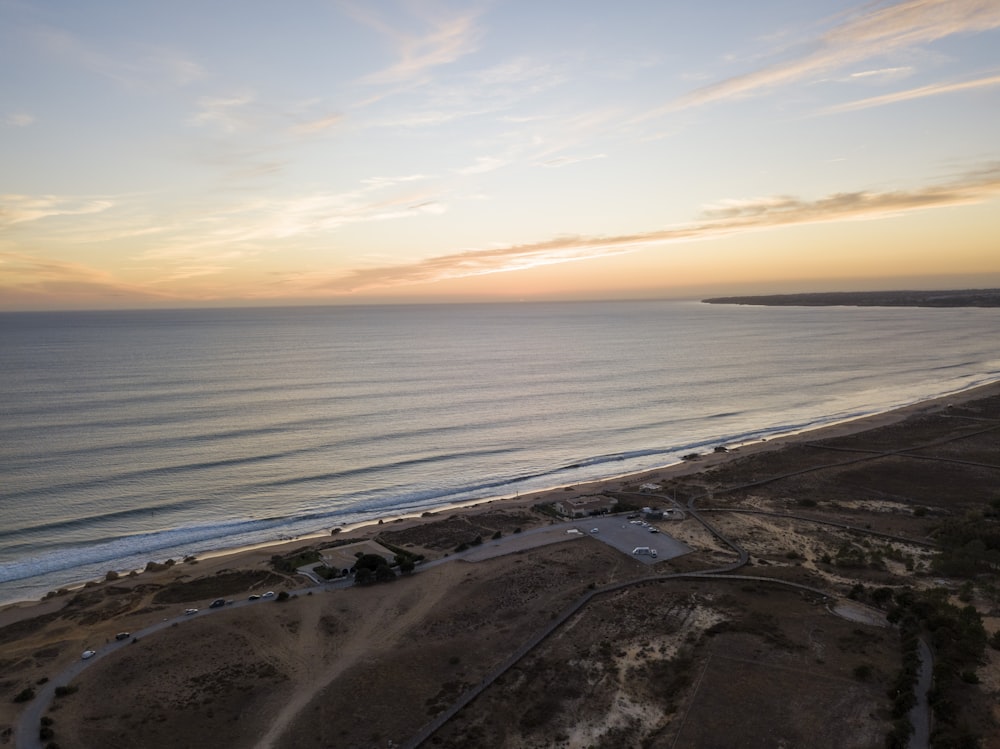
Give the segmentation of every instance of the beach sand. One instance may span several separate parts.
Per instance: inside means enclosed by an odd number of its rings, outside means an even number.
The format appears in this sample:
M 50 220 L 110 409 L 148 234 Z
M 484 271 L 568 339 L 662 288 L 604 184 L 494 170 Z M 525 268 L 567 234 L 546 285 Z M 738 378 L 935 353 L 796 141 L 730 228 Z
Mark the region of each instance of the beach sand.
M 915 415 L 939 413 L 955 405 L 1000 394 L 1000 381 L 938 398 L 922 401 L 889 411 L 818 428 L 734 446 L 728 446 L 726 451 L 703 453 L 698 458 L 647 471 L 519 495 L 444 506 L 429 514 L 390 516 L 369 522 L 340 528 L 339 533 L 352 538 L 372 538 L 384 530 L 385 524 L 392 524 L 392 530 L 401 530 L 444 515 L 481 512 L 485 507 L 500 506 L 510 511 L 529 508 L 541 502 L 596 496 L 628 486 L 638 486 L 645 483 L 659 483 L 699 473 L 735 460 L 762 453 L 776 451 L 793 444 L 841 437 L 901 422 Z M 215 550 L 197 556 L 197 576 L 204 577 L 235 569 L 260 569 L 275 555 L 282 555 L 307 545 L 331 539 L 327 531 L 243 547 Z M 59 610 L 64 596 L 40 601 L 22 601 L 0 606 L 0 628 L 22 619 Z M 172 580 L 188 578 L 194 571 L 191 565 L 180 563 L 170 569 L 158 572 L 142 572 L 136 577 L 123 576 L 115 582 L 119 585 L 137 585 L 161 578 Z M 84 587 L 82 582 L 72 590 Z
M 379 521 L 320 535 L 204 555 L 161 570 L 92 583 L 71 593 L 0 608 L 0 685 L 12 695 L 78 661 L 83 648 L 105 646 L 121 630 L 137 631 L 218 597 L 238 598 L 268 590 L 289 591 L 294 597 L 280 608 L 241 607 L 186 620 L 96 664 L 76 680 L 80 693 L 57 704 L 55 740 L 73 730 L 80 746 L 133 746 L 166 747 L 197 743 L 211 734 L 213 745 L 238 747 L 381 746 L 400 741 L 522 643 L 590 584 L 606 585 L 644 574 L 634 560 L 585 535 L 542 546 L 525 542 L 503 556 L 443 564 L 391 585 L 296 596 L 311 584 L 305 577 L 276 573 L 271 557 L 348 538 L 357 550 L 379 550 L 378 541 L 410 547 L 438 560 L 452 554 L 457 540 L 499 529 L 504 537 L 554 522 L 532 507 L 562 499 L 635 491 L 644 483 L 681 487 L 732 485 L 785 462 L 805 463 L 796 449 L 820 440 L 839 440 L 958 411 L 966 421 L 978 419 L 975 403 L 1000 397 L 1000 382 L 808 432 L 741 445 L 642 473 Z M 692 641 L 736 611 L 752 610 L 761 594 L 792 640 L 800 637 L 803 651 L 769 650 L 768 658 L 831 684 L 848 683 L 861 655 L 844 647 L 861 625 L 833 617 L 797 595 L 689 583 L 669 589 L 620 594 L 610 616 L 616 623 L 612 639 L 621 643 L 619 688 L 652 651 L 677 654 L 679 632 Z M 803 526 L 780 517 L 727 515 L 711 518 L 729 535 L 742 539 L 753 556 L 755 573 L 848 591 L 857 578 L 817 561 L 844 541 L 842 532 Z M 744 493 L 727 501 L 740 508 L 787 509 L 803 496 L 831 504 L 830 516 L 917 538 L 924 532 L 907 505 L 873 478 L 858 482 L 854 473 L 849 480 L 816 486 L 798 482 L 784 493 Z M 864 652 L 880 676 L 869 684 L 855 684 L 839 718 L 859 721 L 862 740 L 881 743 L 885 720 L 868 706 L 883 699 L 897 649 L 895 644 Z M 732 552 L 691 520 L 663 527 L 697 551 L 661 566 L 664 572 L 700 569 L 733 559 Z M 759 647 L 737 634 L 719 640 L 705 679 L 726 681 L 717 664 L 747 662 Z M 649 731 L 658 731 L 648 698 L 628 692 L 615 698 Z M 550 646 L 573 642 L 578 650 L 602 625 L 581 619 Z M 1000 661 L 991 650 L 981 674 L 984 694 L 1000 695 Z M 661 634 L 649 630 L 648 611 L 675 612 L 677 622 Z M 864 579 L 867 584 L 898 584 L 907 575 L 900 564 Z M 16 724 L 21 707 L 6 700 L 0 707 L 0 733 Z M 604 730 L 599 721 L 572 740 L 584 747 Z M 763 709 L 751 700 L 740 714 L 750 721 Z M 1000 623 L 988 602 L 982 604 L 988 628 Z M 364 689 L 370 709 L 351 700 L 357 689 Z M 128 693 L 110 707 L 98 694 Z M 899 546 L 920 563 L 925 548 Z M 462 746 L 466 738 L 448 733 L 445 746 Z M 803 706 L 800 718 L 807 722 L 814 707 Z M 786 699 L 763 689 L 761 699 Z M 525 704 L 503 708 L 524 712 Z

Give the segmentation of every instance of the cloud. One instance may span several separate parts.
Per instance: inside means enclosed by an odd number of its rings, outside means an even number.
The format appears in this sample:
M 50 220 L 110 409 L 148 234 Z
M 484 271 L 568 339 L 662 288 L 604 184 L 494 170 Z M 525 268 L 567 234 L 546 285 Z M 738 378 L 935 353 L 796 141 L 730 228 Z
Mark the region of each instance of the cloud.
M 461 175 L 466 176 L 490 172 L 503 167 L 509 163 L 509 160 L 492 156 L 482 156 L 477 158 L 474 164 L 466 167 L 454 170 Z
M 296 134 L 307 135 L 311 135 L 326 131 L 336 126 L 344 119 L 343 115 L 337 114 L 303 122 L 292 126 L 291 131 Z
M 358 269 L 345 276 L 316 282 L 312 291 L 331 293 L 350 293 L 365 289 L 441 281 L 447 279 L 526 269 L 532 267 L 618 255 L 651 245 L 695 240 L 768 229 L 827 222 L 877 219 L 910 211 L 980 202 L 1000 195 L 1000 164 L 966 176 L 958 181 L 911 191 L 837 193 L 812 201 L 786 196 L 726 202 L 706 207 L 701 221 L 677 227 L 647 232 L 613 236 L 566 236 L 540 242 L 461 252 L 431 257 L 412 264 Z
M 201 66 L 177 50 L 161 46 L 133 45 L 127 49 L 109 49 L 98 47 L 63 29 L 43 25 L 34 31 L 34 37 L 50 54 L 67 60 L 75 66 L 112 80 L 126 88 L 151 91 L 159 90 L 165 87 L 183 87 L 205 76 L 205 72 Z
M 980 32 L 1000 27 L 1000 4 L 989 0 L 908 0 L 885 7 L 867 4 L 861 14 L 837 25 L 815 40 L 815 51 L 781 63 L 700 88 L 672 102 L 666 109 L 677 110 L 699 106 L 716 101 L 747 96 L 765 90 L 825 74 L 844 66 L 957 34 Z
M 367 75 L 362 78 L 363 83 L 378 85 L 393 85 L 421 79 L 426 72 L 436 67 L 449 64 L 474 51 L 480 32 L 475 23 L 478 12 L 467 12 L 447 17 L 432 17 L 426 12 L 417 14 L 421 23 L 430 28 L 419 34 L 409 33 L 391 24 L 375 12 L 370 5 L 357 3 L 343 3 L 342 6 L 353 19 L 374 30 L 391 41 L 397 61 L 385 69 Z
M 898 66 L 894 67 L 868 70 L 851 73 L 848 78 L 852 80 L 869 79 L 877 79 L 880 81 L 893 80 L 908 76 L 915 71 L 911 66 Z
M 398 189 L 399 185 L 424 179 L 420 174 L 398 177 L 372 178 L 356 190 L 340 193 L 315 193 L 286 198 L 262 198 L 236 204 L 228 208 L 186 223 L 183 230 L 161 238 L 158 245 L 142 252 L 138 259 L 143 261 L 164 260 L 175 262 L 192 262 L 203 257 L 206 250 L 216 253 L 223 248 L 233 251 L 248 249 L 259 251 L 277 241 L 330 233 L 348 225 L 440 214 L 447 210 L 447 205 L 433 192 L 423 189 Z
M 250 93 L 240 93 L 225 97 L 202 97 L 199 101 L 199 111 L 189 119 L 191 123 L 197 125 L 215 125 L 224 132 L 231 133 L 249 128 L 252 119 L 246 110 L 246 106 L 254 102 L 254 96 Z
M 106 211 L 114 205 L 113 201 L 105 199 L 87 199 L 50 195 L 35 196 L 12 194 L 0 195 L 0 228 L 8 227 L 25 222 L 36 221 L 55 216 L 92 214 Z
M 827 108 L 823 113 L 836 113 L 852 111 L 932 96 L 948 94 L 955 92 L 1000 85 L 1000 75 L 969 81 L 928 85 L 908 90 L 864 99 Z
M 172 295 L 157 292 L 138 285 L 121 281 L 109 273 L 76 263 L 39 258 L 23 253 L 0 252 L 0 299 L 4 299 L 2 306 L 12 308 L 39 306 L 44 308 L 98 305 L 105 306 L 126 301 L 158 301 L 172 299 Z
M 607 158 L 607 154 L 601 153 L 585 156 L 572 156 L 560 157 L 542 162 L 541 166 L 548 168 L 558 168 L 577 163 L 598 159 L 602 159 Z
M 4 124 L 13 127 L 27 127 L 31 125 L 36 121 L 34 116 L 25 112 L 15 112 L 8 115 L 4 118 Z

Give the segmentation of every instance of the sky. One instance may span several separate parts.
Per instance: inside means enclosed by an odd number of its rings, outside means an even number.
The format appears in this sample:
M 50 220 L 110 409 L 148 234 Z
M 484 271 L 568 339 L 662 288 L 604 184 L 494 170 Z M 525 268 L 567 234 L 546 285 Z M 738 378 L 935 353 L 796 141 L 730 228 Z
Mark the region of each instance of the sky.
M 231 0 L 154 2 L 150 0 L 0 0 L 0 310 L 572 299 L 693 298 L 722 294 L 1000 286 L 1000 3 L 995 0 L 914 0 L 856 3 L 819 0 L 534 0 L 432 1 L 412 0 Z

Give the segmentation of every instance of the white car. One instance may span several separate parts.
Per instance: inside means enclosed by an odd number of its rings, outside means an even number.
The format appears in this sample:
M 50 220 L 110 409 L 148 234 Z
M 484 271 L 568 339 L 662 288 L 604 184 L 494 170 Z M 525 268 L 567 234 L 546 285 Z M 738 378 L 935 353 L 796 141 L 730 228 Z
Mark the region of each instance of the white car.
M 262 595 L 262 598 L 271 598 L 275 596 L 275 593 L 272 591 L 268 591 Z
M 95 655 L 97 651 L 90 649 L 83 651 L 81 658 L 85 660 L 89 659 Z
M 189 608 L 184 611 L 185 616 L 186 615 L 193 615 L 197 613 L 198 613 L 199 609 L 195 608 Z
M 590 531 L 591 534 L 598 534 L 599 532 L 599 528 L 595 528 L 597 527 L 593 528 Z

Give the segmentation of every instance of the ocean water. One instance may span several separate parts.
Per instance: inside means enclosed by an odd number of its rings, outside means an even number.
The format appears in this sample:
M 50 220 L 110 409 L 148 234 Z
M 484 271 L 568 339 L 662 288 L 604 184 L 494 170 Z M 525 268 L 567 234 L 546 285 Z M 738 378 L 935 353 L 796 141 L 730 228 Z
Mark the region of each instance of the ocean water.
M 456 502 L 505 496 L 676 463 L 686 453 L 807 429 L 1000 380 L 1000 309 L 766 308 L 651 301 L 645 302 L 398 306 L 0 314 L 0 602 L 38 597 L 49 590 L 162 559 L 319 531 L 378 517 L 415 513 Z

